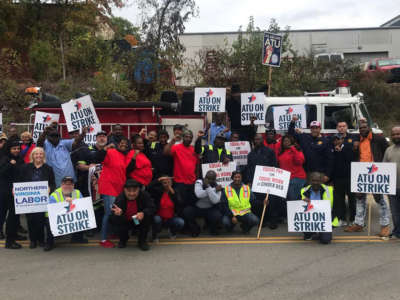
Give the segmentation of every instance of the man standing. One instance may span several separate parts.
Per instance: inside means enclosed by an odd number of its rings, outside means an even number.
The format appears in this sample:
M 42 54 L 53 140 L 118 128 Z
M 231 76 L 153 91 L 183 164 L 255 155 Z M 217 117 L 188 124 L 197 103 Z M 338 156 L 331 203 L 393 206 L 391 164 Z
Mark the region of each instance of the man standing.
M 359 125 L 360 136 L 359 151 L 359 162 L 382 162 L 385 152 L 388 147 L 388 143 L 383 136 L 374 134 L 371 130 L 367 122 L 361 121 Z M 345 228 L 344 232 L 360 232 L 363 230 L 366 213 L 367 210 L 366 199 L 367 194 L 356 194 L 356 215 L 354 224 Z M 381 230 L 379 234 L 380 237 L 385 238 L 389 237 L 390 231 L 389 208 L 382 194 L 373 194 L 373 197 L 380 207 L 380 220 Z
M 174 166 L 173 171 L 174 176 L 174 180 L 176 184 L 176 189 L 180 196 L 184 202 L 184 207 L 194 204 L 195 200 L 194 191 L 194 184 L 196 180 L 196 169 L 199 160 L 198 155 L 195 150 L 191 143 L 193 139 L 193 133 L 188 130 L 183 133 L 183 139 L 181 144 L 175 144 L 176 140 L 174 136 L 170 143 L 165 146 L 164 151 L 165 155 L 171 155 L 173 159 Z
M 169 135 L 167 131 L 161 130 L 158 134 L 158 142 L 150 142 L 150 132 L 148 137 L 149 139 L 146 144 L 144 153 L 148 157 L 151 162 L 153 169 L 153 179 L 157 179 L 162 175 L 172 176 L 173 166 L 173 161 L 170 155 L 164 155 L 164 149 L 168 143 Z
M 110 222 L 117 233 L 120 239 L 118 246 L 120 248 L 125 248 L 129 237 L 129 230 L 133 228 L 138 228 L 139 232 L 138 241 L 138 247 L 143 251 L 149 250 L 150 248 L 147 242 L 147 236 L 152 222 L 153 216 L 155 212 L 155 208 L 153 200 L 147 192 L 141 190 L 141 184 L 133 179 L 128 179 L 125 183 L 123 191 L 116 199 L 111 209 L 113 213 Z
M 201 138 L 208 141 L 208 135 L 210 135 L 210 138 L 208 144 L 213 145 L 214 145 L 214 141 L 217 135 L 221 133 L 223 133 L 227 139 L 229 139 L 231 134 L 230 130 L 223 124 L 224 116 L 225 118 L 225 113 L 216 113 L 215 120 L 210 126 L 209 124 L 205 131 L 205 135 Z
M 50 126 L 46 127 L 43 133 L 39 138 L 37 142 L 37 146 L 45 148 L 46 158 L 46 163 L 53 168 L 54 173 L 55 177 L 56 186 L 60 186 L 62 178 L 67 177 L 65 176 L 72 177 L 76 182 L 76 177 L 70 155 L 73 149 L 82 142 L 87 132 L 87 128 L 83 128 L 82 133 L 77 139 L 60 139 L 60 135 L 56 128 Z
M 396 195 L 389 195 L 392 216 L 393 224 L 392 237 L 400 238 L 400 126 L 396 126 L 392 128 L 391 135 L 393 145 L 387 148 L 384 155 L 383 162 L 389 162 L 396 163 L 397 167 L 397 178 L 396 191 Z
M 332 208 L 333 202 L 333 187 L 322 184 L 323 180 L 323 174 L 316 172 L 312 172 L 310 175 L 310 185 L 301 189 L 301 197 L 305 202 L 310 203 L 310 200 L 329 200 Z M 315 235 L 311 232 L 304 232 L 304 240 L 308 240 L 317 239 L 319 240 L 321 244 L 329 244 L 332 239 L 332 232 L 321 232 Z
M 247 163 L 245 182 L 252 185 L 254 177 L 257 164 L 261 166 L 266 166 L 277 167 L 277 160 L 274 151 L 267 147 L 263 143 L 263 138 L 261 134 L 257 134 L 254 139 L 254 146 L 253 150 L 249 153 L 248 158 L 248 165 Z M 282 202 L 280 198 L 272 195 L 270 195 L 269 198 L 267 211 L 266 216 L 264 219 L 264 226 L 268 223 L 269 229 L 276 229 L 278 226 L 279 218 L 283 216 L 283 206 Z M 255 198 L 252 203 L 252 211 L 257 217 L 261 218 L 263 210 L 266 194 L 258 193 L 254 193 Z
M 113 145 L 117 148 L 122 138 L 126 138 L 125 137 L 123 133 L 123 129 L 121 125 L 119 124 L 117 124 L 112 127 L 112 133 L 109 135 L 107 144 L 115 144 Z M 130 145 L 129 137 L 128 139 L 128 147 L 131 148 L 131 143 Z
M 273 150 L 277 158 L 278 158 L 280 150 L 281 150 L 281 136 L 276 134 L 276 130 L 273 128 L 268 127 L 265 131 L 265 136 L 264 145 L 269 148 Z
M 316 121 L 311 121 L 310 126 L 311 134 L 302 133 L 295 129 L 295 123 L 298 119 L 298 116 L 293 116 L 292 120 L 289 126 L 288 133 L 293 136 L 298 140 L 301 147 L 305 156 L 305 170 L 307 173 L 314 172 L 320 172 L 324 174 L 323 181 L 325 184 L 331 180 L 333 169 L 333 159 L 332 150 L 329 141 L 321 135 L 321 126 L 320 122 Z
M 218 162 L 222 162 L 226 164 L 233 160 L 231 153 L 225 149 L 225 141 L 226 141 L 224 133 L 219 133 L 215 138 L 214 145 L 210 144 L 206 146 L 201 146 L 201 139 L 203 136 L 203 132 L 200 131 L 198 134 L 198 137 L 195 144 L 195 152 L 202 155 L 202 163 L 205 164 Z

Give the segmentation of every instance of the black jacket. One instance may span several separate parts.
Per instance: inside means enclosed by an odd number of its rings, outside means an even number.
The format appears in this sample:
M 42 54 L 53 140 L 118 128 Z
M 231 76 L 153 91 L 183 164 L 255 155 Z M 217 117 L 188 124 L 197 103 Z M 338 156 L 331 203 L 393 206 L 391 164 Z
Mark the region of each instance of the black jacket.
M 146 217 L 152 217 L 155 213 L 155 207 L 154 202 L 150 195 L 146 192 L 144 191 L 140 191 L 139 194 L 138 198 L 136 199 L 138 212 L 143 212 Z M 114 204 L 120 208 L 123 212 L 124 213 L 120 216 L 125 216 L 126 211 L 127 207 L 127 201 L 128 201 L 125 195 L 124 190 L 116 199 Z
M 327 138 L 323 137 L 319 137 L 315 138 L 311 136 L 311 134 L 304 133 L 298 134 L 295 130 L 295 123 L 291 122 L 289 126 L 288 133 L 293 136 L 297 138 L 302 149 L 305 157 L 305 172 L 311 172 L 318 171 L 331 178 L 333 174 L 333 154 L 332 150 L 331 143 Z
M 24 164 L 23 160 L 20 157 L 16 158 L 6 154 L 0 160 L 0 201 L 4 201 L 3 205 L 7 206 L 8 205 L 13 205 L 12 188 L 14 182 L 18 182 L 20 176 L 21 168 Z M 10 161 L 15 160 L 17 164 L 11 164 Z
M 351 162 L 355 160 L 356 156 L 356 155 L 353 150 L 352 144 L 343 144 L 341 151 L 337 151 L 333 149 L 334 162 L 333 175 L 333 180 L 340 178 L 346 178 L 350 179 L 351 171 Z
M 149 140 L 145 140 L 145 148 L 144 153 L 152 163 L 153 171 L 153 178 L 157 178 L 161 176 L 161 175 L 165 175 L 172 176 L 173 166 L 173 157 L 164 154 L 164 148 L 167 144 L 163 145 L 159 142 L 151 143 L 147 141 Z
M 209 145 L 203 146 L 202 147 L 201 141 L 202 143 L 201 138 L 198 138 L 195 143 L 195 152 L 202 155 L 202 160 L 200 161 L 204 164 L 220 162 L 223 162 L 225 158 L 227 158 L 231 161 L 233 161 L 233 158 L 231 154 L 224 147 L 221 152 L 220 156 L 218 150 L 215 146 L 211 146 L 212 150 Z
M 249 153 L 247 166 L 245 170 L 244 182 L 247 183 L 252 184 L 255 172 L 255 170 L 257 165 L 264 166 L 278 167 L 278 165 L 275 153 L 273 150 L 263 145 L 261 147 L 255 148 Z
M 389 145 L 386 139 L 383 135 L 379 135 L 372 133 L 372 139 L 370 144 L 371 146 L 371 151 L 373 155 L 373 158 L 375 162 L 382 162 L 383 160 L 384 154 Z M 357 160 L 359 160 L 359 153 L 357 156 Z M 361 142 L 361 137 L 360 140 Z
M 48 184 L 50 189 L 50 193 L 51 193 L 57 188 L 55 184 L 55 178 L 53 170 L 49 165 L 45 164 L 41 167 L 41 176 L 40 181 L 48 181 Z M 33 163 L 29 163 L 22 166 L 19 180 L 21 182 L 32 182 L 33 172 L 35 168 L 35 167 Z

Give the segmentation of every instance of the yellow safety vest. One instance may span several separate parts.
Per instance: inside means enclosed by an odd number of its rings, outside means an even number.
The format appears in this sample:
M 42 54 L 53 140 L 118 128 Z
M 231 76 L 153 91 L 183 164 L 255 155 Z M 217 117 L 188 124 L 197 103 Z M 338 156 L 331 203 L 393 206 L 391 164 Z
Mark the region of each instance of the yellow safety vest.
M 220 160 L 222 152 L 224 150 L 225 150 L 227 155 L 230 155 L 231 154 L 229 150 L 221 148 L 219 148 L 217 149 L 218 153 L 218 156 Z M 208 145 L 209 150 L 212 151 L 214 150 L 213 145 Z M 201 154 L 203 154 L 205 150 L 203 145 L 202 148 Z
M 150 146 L 151 149 L 154 150 L 158 142 L 152 142 Z
M 250 212 L 251 211 L 250 196 L 250 187 L 247 185 L 242 185 L 242 186 L 239 193 L 240 197 L 239 198 L 235 190 L 230 185 L 225 187 L 225 194 L 228 200 L 229 207 L 235 217 L 236 215 L 242 216 Z
M 322 200 L 329 200 L 330 202 L 331 208 L 333 208 L 333 199 L 334 201 L 333 194 L 333 187 L 331 186 L 327 186 L 323 184 L 321 184 L 325 191 L 322 196 Z M 305 199 L 305 197 L 304 193 L 310 189 L 311 187 L 311 185 L 310 185 L 301 189 L 301 198 L 304 199 Z M 339 221 L 337 217 L 335 217 L 335 218 L 332 222 L 332 226 L 338 227 L 337 226 L 339 225 Z
M 51 196 L 55 199 L 57 203 L 64 202 L 65 200 L 62 192 L 62 188 L 61 187 L 57 189 L 50 195 L 51 198 Z M 72 193 L 71 197 L 73 200 L 78 199 L 81 197 L 81 194 L 79 190 L 75 189 L 74 189 Z M 45 216 L 48 217 L 48 213 L 46 211 Z

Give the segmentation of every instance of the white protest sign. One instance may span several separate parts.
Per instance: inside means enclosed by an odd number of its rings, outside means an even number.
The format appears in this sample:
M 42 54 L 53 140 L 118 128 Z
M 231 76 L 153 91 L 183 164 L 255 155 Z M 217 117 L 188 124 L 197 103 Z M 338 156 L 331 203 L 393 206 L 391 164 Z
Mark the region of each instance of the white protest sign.
M 273 107 L 274 127 L 277 130 L 288 130 L 291 121 L 294 115 L 298 117 L 298 119 L 295 124 L 295 127 L 300 128 L 307 128 L 306 119 L 306 111 L 304 105 L 293 105 L 291 106 L 277 106 Z
M 194 111 L 197 112 L 225 112 L 226 94 L 226 88 L 195 88 Z
M 92 200 L 89 196 L 85 198 L 77 199 L 73 200 L 71 204 L 65 201 L 61 202 L 48 204 L 48 212 L 51 231 L 54 236 L 60 236 L 77 232 L 84 231 L 96 228 L 96 222 L 93 207 Z
M 265 97 L 264 93 L 241 93 L 241 125 L 250 125 L 252 116 L 256 118 L 254 124 L 258 125 L 261 124 L 265 124 L 266 109 L 267 109 L 265 101 Z
M 351 192 L 356 193 L 386 194 L 395 195 L 396 193 L 396 163 L 381 163 L 373 162 L 369 163 L 365 162 L 351 162 Z
M 236 162 L 237 166 L 247 165 L 247 157 L 251 150 L 250 143 L 247 141 L 238 141 L 234 142 L 225 142 L 225 146 L 226 150 L 230 151 L 232 155 L 234 161 Z
M 330 200 L 312 200 L 309 205 L 306 201 L 299 200 L 301 201 L 287 201 L 287 212 L 288 232 L 332 232 L 331 209 Z
M 61 105 L 66 122 L 67 126 L 69 132 L 81 129 L 85 127 L 88 127 L 95 124 L 100 124 L 100 123 L 95 110 L 90 96 L 86 94 L 86 96 L 76 99 L 70 101 Z
M 47 212 L 48 196 L 48 181 L 39 181 L 37 182 L 27 182 L 13 183 L 14 202 L 16 214 L 25 214 L 43 212 Z
M 202 164 L 202 173 L 204 178 L 206 174 L 209 170 L 212 170 L 216 172 L 217 176 L 217 183 L 224 187 L 228 186 L 232 181 L 231 177 L 232 173 L 232 172 L 236 170 L 236 162 L 232 161 L 234 162 L 229 162 L 228 164 L 224 164 L 220 162 L 207 164 Z
M 2 118 L 2 112 L 0 112 L 0 135 L 3 131 L 3 127 Z
M 101 124 L 93 124 L 95 125 L 91 125 L 88 129 L 88 133 L 85 135 L 84 139 L 84 143 L 89 146 L 94 146 L 96 143 L 96 136 L 98 132 L 102 130 Z
M 41 134 L 43 133 L 44 129 L 50 125 L 54 122 L 59 122 L 59 119 L 60 115 L 58 114 L 48 113 L 44 112 L 36 111 L 35 116 L 34 126 L 33 135 L 33 141 L 36 143 Z
M 252 191 L 255 192 L 275 195 L 284 198 L 286 198 L 291 173 L 287 171 L 278 168 L 266 166 L 261 166 L 257 165 L 256 168 L 252 186 Z

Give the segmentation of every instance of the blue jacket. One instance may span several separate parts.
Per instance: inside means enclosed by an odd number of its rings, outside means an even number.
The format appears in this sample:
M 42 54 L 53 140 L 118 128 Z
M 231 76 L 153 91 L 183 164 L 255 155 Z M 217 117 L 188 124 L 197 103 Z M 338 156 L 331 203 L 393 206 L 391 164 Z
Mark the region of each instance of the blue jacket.
M 334 160 L 333 155 L 333 150 L 330 142 L 327 138 L 323 137 L 319 137 L 315 138 L 310 135 L 312 134 L 302 133 L 298 134 L 295 130 L 295 123 L 291 122 L 289 126 L 288 133 L 296 138 L 297 138 L 305 156 L 305 172 L 321 172 L 330 178 L 332 178 L 333 172 L 333 164 Z

